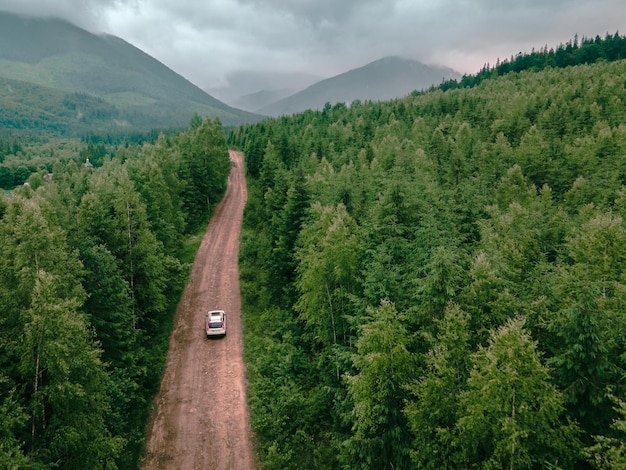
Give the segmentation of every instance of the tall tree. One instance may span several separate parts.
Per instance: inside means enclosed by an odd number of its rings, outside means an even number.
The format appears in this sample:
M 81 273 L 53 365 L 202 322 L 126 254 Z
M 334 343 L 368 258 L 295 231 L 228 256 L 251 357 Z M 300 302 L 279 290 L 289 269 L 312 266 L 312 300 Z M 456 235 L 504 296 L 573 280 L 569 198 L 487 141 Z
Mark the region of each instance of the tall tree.
M 347 377 L 349 393 L 354 403 L 353 412 L 353 436 L 348 440 L 345 460 L 350 468 L 379 469 L 410 468 L 410 437 L 407 420 L 402 411 L 404 402 L 408 395 L 406 387 L 410 381 L 415 369 L 415 359 L 407 348 L 408 336 L 401 315 L 389 301 L 382 301 L 378 308 L 370 310 L 360 330 L 361 334 L 356 343 L 357 350 L 353 358 L 357 374 Z
M 355 222 L 341 203 L 336 207 L 323 207 L 316 203 L 312 208 L 312 221 L 304 227 L 298 243 L 298 278 L 296 283 L 300 296 L 295 306 L 306 326 L 312 343 L 318 347 L 326 348 L 332 345 L 348 345 L 353 334 L 348 318 L 351 314 L 350 303 L 350 295 L 356 292 L 358 285 L 356 281 L 356 270 L 359 265 L 360 247 L 359 231 Z
M 287 192 L 287 199 L 281 212 L 274 240 L 274 246 L 271 256 L 271 277 L 274 283 L 282 287 L 281 305 L 284 308 L 290 308 L 296 301 L 296 293 L 294 283 L 296 276 L 296 269 L 297 265 L 295 255 L 296 242 L 310 204 L 306 190 L 303 173 L 299 172 L 295 174 L 295 179 L 290 186 Z
M 182 159 L 180 169 L 180 178 L 186 183 L 183 190 L 183 198 L 187 219 L 188 229 L 194 229 L 207 218 L 211 205 L 218 201 L 225 190 L 230 169 L 230 161 L 224 133 L 220 121 L 206 118 L 199 127 L 193 127 L 179 138 Z
M 561 416 L 564 410 L 562 395 L 551 382 L 550 372 L 541 362 L 535 343 L 525 329 L 523 317 L 511 318 L 504 326 L 492 333 L 488 346 L 480 349 L 473 357 L 474 366 L 467 382 L 467 390 L 460 395 L 460 417 L 458 421 L 459 443 L 463 450 L 461 460 L 464 466 L 483 468 L 534 468 L 557 465 L 569 468 L 576 462 L 579 446 L 574 425 L 561 423 Z
M 450 304 L 446 307 L 444 316 L 436 322 L 437 334 L 429 336 L 429 350 L 425 358 L 425 369 L 423 375 L 410 385 L 411 396 L 408 400 L 405 410 L 414 438 L 411 454 L 411 458 L 416 467 L 435 470 L 461 464 L 454 460 L 457 456 L 455 426 L 459 416 L 459 397 L 465 386 L 470 371 L 470 335 L 468 315 L 455 304 Z
M 119 452 L 119 440 L 111 436 L 106 422 L 109 403 L 106 394 L 110 381 L 100 358 L 100 350 L 92 338 L 87 319 L 79 309 L 85 297 L 80 281 L 82 270 L 75 253 L 68 248 L 64 232 L 44 215 L 54 214 L 38 196 L 26 188 L 11 196 L 7 211 L 0 224 L 0 238 L 3 248 L 0 267 L 0 301 L 5 339 L 0 346 L 7 376 L 15 385 L 15 397 L 28 417 L 27 424 L 16 434 L 25 445 L 24 450 L 31 461 L 44 463 L 56 461 L 66 468 L 80 468 L 84 465 L 101 469 L 107 461 L 113 461 Z
M 626 269 L 626 232 L 621 218 L 610 214 L 600 214 L 586 221 L 572 236 L 568 244 L 568 252 L 574 263 L 561 266 L 555 294 L 559 302 L 559 311 L 550 325 L 558 340 L 554 342 L 554 355 L 550 362 L 556 373 L 557 384 L 564 390 L 568 412 L 589 435 L 601 434 L 615 417 L 609 397 L 611 385 L 618 388 L 612 393 L 624 393 L 624 386 L 619 382 L 626 374 L 623 362 L 623 332 L 626 328 L 626 319 L 623 308 L 626 301 L 626 287 L 623 276 Z
M 46 461 L 62 463 L 63 468 L 73 469 L 92 468 L 105 468 L 114 462 L 121 448 L 122 441 L 111 436 L 106 424 L 109 402 L 106 391 L 109 387 L 109 379 L 100 360 L 100 352 L 91 340 L 85 316 L 77 311 L 78 301 L 74 299 L 62 299 L 54 277 L 43 271 L 39 271 L 34 290 L 30 308 L 23 313 L 24 341 L 20 345 L 20 371 L 28 385 L 26 389 L 30 399 L 29 407 L 31 435 L 30 440 L 31 452 Z
M 180 153 L 177 147 L 168 141 L 162 133 L 153 145 L 144 145 L 139 155 L 128 161 L 129 175 L 134 182 L 146 206 L 146 211 L 150 226 L 158 241 L 162 243 L 166 251 L 171 254 L 176 255 L 181 247 L 181 239 L 185 229 L 185 220 L 183 207 L 182 192 L 183 185 L 178 176 L 181 163 Z
M 418 292 L 421 303 L 420 308 L 429 319 L 442 317 L 444 313 L 444 309 L 447 304 L 452 301 L 457 293 L 461 288 L 463 284 L 464 269 L 463 264 L 463 257 L 460 251 L 452 246 L 439 246 L 434 249 L 428 262 L 423 269 L 425 275 L 419 282 L 419 288 Z
M 83 235 L 89 239 L 92 245 L 103 245 L 113 254 L 129 287 L 138 322 L 137 327 L 150 331 L 166 309 L 165 291 L 167 283 L 167 267 L 168 258 L 152 232 L 147 218 L 146 207 L 129 176 L 126 168 L 117 162 L 110 162 L 91 178 L 91 192 L 84 196 L 80 208 L 80 217 Z

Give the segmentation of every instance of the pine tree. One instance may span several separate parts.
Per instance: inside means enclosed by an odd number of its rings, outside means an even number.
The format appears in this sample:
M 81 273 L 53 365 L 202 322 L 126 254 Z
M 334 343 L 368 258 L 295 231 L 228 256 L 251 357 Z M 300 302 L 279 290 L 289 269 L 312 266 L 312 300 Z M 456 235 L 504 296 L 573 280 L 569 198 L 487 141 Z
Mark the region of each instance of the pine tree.
M 621 218 L 608 214 L 599 214 L 586 222 L 573 235 L 568 244 L 568 251 L 574 263 L 561 267 L 555 289 L 555 296 L 558 300 L 560 309 L 550 325 L 558 340 L 553 347 L 554 353 L 550 363 L 555 370 L 557 383 L 564 390 L 568 412 L 589 435 L 601 434 L 615 417 L 609 397 L 612 384 L 619 386 L 613 393 L 623 393 L 625 387 L 617 385 L 626 372 L 620 355 L 623 351 L 623 332 L 626 327 L 623 306 L 626 300 L 626 287 L 623 280 L 623 274 L 626 268 L 626 233 Z
M 468 377 L 470 368 L 470 335 L 468 315 L 460 309 L 458 305 L 450 304 L 445 310 L 444 316 L 436 322 L 437 334 L 429 337 L 430 348 L 425 358 L 425 369 L 422 376 L 410 387 L 412 397 L 407 400 L 406 413 L 414 438 L 411 454 L 412 461 L 418 468 L 431 469 L 450 468 L 454 462 L 458 465 L 456 444 L 455 427 L 459 414 L 459 398 Z
M 410 436 L 407 420 L 402 411 L 404 402 L 408 395 L 406 387 L 411 379 L 415 369 L 414 359 L 408 349 L 408 335 L 403 323 L 402 315 L 397 312 L 393 304 L 383 300 L 378 308 L 370 310 L 364 324 L 360 328 L 361 333 L 356 345 L 357 349 L 353 359 L 357 374 L 347 377 L 349 393 L 354 403 L 353 412 L 353 436 L 348 440 L 345 460 L 350 468 L 379 469 L 410 468 Z
M 467 390 L 462 393 L 460 400 L 460 418 L 457 424 L 459 435 L 459 444 L 462 450 L 459 461 L 468 466 L 490 469 L 503 468 L 533 468 L 557 465 L 570 468 L 576 458 L 579 446 L 574 425 L 562 424 L 563 397 L 551 382 L 550 371 L 542 364 L 534 342 L 524 328 L 524 320 L 518 317 L 510 319 L 506 324 L 492 334 L 487 347 L 479 350 L 473 357 L 474 365 L 467 383 Z

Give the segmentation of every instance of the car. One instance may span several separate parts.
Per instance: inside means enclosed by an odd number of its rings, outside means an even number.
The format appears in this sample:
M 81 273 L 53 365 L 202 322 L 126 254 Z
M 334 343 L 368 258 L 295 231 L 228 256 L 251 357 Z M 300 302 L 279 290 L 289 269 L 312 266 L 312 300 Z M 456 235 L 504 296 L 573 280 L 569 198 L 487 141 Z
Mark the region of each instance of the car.
M 206 319 L 205 325 L 206 329 L 206 334 L 207 338 L 216 337 L 222 337 L 226 335 L 226 313 L 222 310 L 215 310 L 207 312 Z

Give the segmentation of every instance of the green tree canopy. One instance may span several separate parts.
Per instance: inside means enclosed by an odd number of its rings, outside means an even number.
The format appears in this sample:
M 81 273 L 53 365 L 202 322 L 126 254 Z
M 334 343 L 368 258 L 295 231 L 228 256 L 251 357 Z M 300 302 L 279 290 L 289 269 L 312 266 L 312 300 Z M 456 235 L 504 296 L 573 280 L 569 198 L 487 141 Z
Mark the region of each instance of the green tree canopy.
M 467 382 L 467 390 L 462 393 L 460 400 L 461 413 L 457 424 L 462 457 L 459 462 L 483 468 L 535 468 L 550 465 L 570 467 L 577 457 L 578 450 L 575 445 L 576 427 L 560 421 L 564 410 L 562 395 L 551 382 L 549 370 L 542 364 L 534 342 L 524 327 L 524 319 L 518 317 L 510 319 L 503 327 L 492 333 L 488 346 L 479 350 L 473 357 L 474 366 Z

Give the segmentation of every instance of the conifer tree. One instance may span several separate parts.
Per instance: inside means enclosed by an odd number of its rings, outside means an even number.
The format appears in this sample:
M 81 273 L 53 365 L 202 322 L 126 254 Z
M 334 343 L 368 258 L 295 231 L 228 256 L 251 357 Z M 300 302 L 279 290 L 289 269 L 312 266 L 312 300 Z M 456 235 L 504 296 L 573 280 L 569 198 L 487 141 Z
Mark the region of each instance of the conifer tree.
M 467 390 L 461 394 L 459 419 L 457 423 L 461 453 L 459 460 L 465 466 L 485 468 L 533 468 L 558 465 L 569 469 L 576 459 L 579 446 L 574 425 L 562 424 L 563 396 L 551 382 L 549 370 L 542 364 L 534 342 L 525 329 L 523 318 L 517 317 L 511 319 L 497 331 L 493 331 L 487 347 L 481 348 L 473 357 L 474 365 L 467 383 Z
M 39 196 L 26 189 L 10 197 L 7 212 L 0 223 L 0 238 L 3 251 L 0 261 L 0 302 L 3 326 L 9 334 L 0 346 L 7 376 L 16 390 L 8 396 L 19 402 L 15 412 L 8 417 L 16 428 L 15 435 L 23 444 L 23 451 L 30 461 L 45 464 L 56 461 L 66 468 L 102 467 L 108 461 L 113 461 L 119 453 L 121 441 L 111 435 L 108 425 L 109 399 L 106 394 L 110 384 L 109 378 L 101 361 L 98 344 L 93 341 L 86 316 L 79 310 L 86 296 L 80 282 L 82 271 L 75 252 L 68 249 L 65 233 L 45 216 L 54 213 Z
M 335 208 L 315 204 L 312 208 L 312 220 L 303 230 L 298 243 L 297 257 L 299 262 L 296 285 L 300 295 L 295 307 L 306 326 L 312 344 L 326 349 L 333 345 L 349 345 L 353 333 L 347 318 L 351 315 L 350 295 L 358 289 L 356 278 L 356 270 L 359 265 L 360 247 L 359 231 L 355 222 L 341 203 Z
M 560 309 L 550 326 L 557 338 L 550 363 L 555 370 L 557 383 L 564 391 L 568 412 L 589 435 L 601 434 L 615 417 L 609 397 L 611 385 L 617 387 L 613 393 L 624 393 L 624 388 L 619 381 L 625 374 L 623 359 L 623 332 L 626 327 L 626 318 L 623 311 L 626 295 L 623 274 L 626 269 L 626 230 L 623 226 L 622 219 L 611 214 L 599 214 L 586 222 L 573 235 L 568 244 L 568 251 L 573 260 L 572 265 L 565 265 L 560 269 L 558 282 L 555 287 Z
M 411 396 L 408 400 L 405 410 L 414 438 L 411 454 L 411 458 L 416 467 L 435 470 L 461 464 L 457 459 L 455 427 L 460 412 L 458 403 L 461 392 L 465 389 L 465 385 L 470 369 L 470 335 L 468 315 L 455 304 L 449 304 L 446 308 L 444 316 L 436 322 L 437 334 L 429 336 L 429 350 L 425 357 L 425 368 L 423 374 L 410 385 Z
M 407 348 L 408 338 L 402 316 L 389 301 L 382 301 L 378 308 L 370 310 L 361 329 L 353 359 L 357 374 L 347 377 L 349 393 L 354 403 L 353 412 L 353 436 L 348 440 L 346 461 L 349 468 L 378 469 L 410 468 L 410 439 L 407 420 L 402 412 L 403 404 L 407 397 L 407 386 L 415 369 L 414 359 Z

